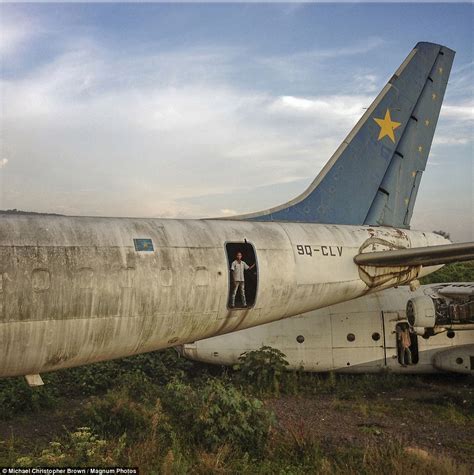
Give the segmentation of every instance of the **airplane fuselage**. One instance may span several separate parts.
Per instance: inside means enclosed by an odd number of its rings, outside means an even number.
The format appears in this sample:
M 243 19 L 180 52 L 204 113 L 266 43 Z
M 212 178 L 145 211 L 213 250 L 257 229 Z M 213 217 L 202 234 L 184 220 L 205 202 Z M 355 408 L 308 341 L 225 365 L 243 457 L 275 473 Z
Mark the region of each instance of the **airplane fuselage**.
M 364 250 L 404 248 L 442 244 L 447 241 L 435 234 L 379 227 L 207 220 L 179 220 L 32 216 L 3 216 L 0 221 L 0 376 L 34 374 L 173 346 L 273 321 L 353 299 L 367 293 L 410 281 L 420 275 L 420 267 L 393 269 L 362 269 L 353 262 L 354 256 Z M 256 266 L 254 283 L 255 300 L 246 308 L 229 308 L 229 291 L 232 287 L 229 264 L 235 257 L 228 252 L 240 247 L 253 249 Z
M 422 286 L 415 291 L 406 286 L 389 289 L 294 317 L 260 326 L 183 345 L 179 350 L 187 358 L 207 363 L 232 366 L 239 363 L 239 357 L 245 352 L 259 349 L 263 346 L 269 346 L 284 352 L 289 369 L 316 372 L 370 373 L 388 371 L 405 374 L 447 372 L 474 374 L 474 309 L 468 315 L 463 315 L 457 323 L 437 327 L 433 335 L 422 328 L 414 328 L 410 335 L 411 364 L 403 364 L 398 330 L 408 325 L 406 311 L 407 303 L 410 299 L 428 296 L 438 301 L 445 300 L 444 290 L 453 288 L 474 290 L 474 283 L 436 284 Z M 453 308 L 445 307 L 448 314 L 453 315 L 460 306 L 452 300 Z

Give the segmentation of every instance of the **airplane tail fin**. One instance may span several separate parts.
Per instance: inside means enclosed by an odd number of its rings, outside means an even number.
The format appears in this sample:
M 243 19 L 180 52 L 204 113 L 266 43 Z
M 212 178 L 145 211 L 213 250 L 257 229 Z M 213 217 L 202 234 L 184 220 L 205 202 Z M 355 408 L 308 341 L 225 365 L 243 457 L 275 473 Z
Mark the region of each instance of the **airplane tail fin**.
M 231 218 L 244 220 L 310 222 L 340 224 L 362 224 L 409 227 L 415 201 L 422 174 L 425 168 L 455 52 L 443 46 L 431 43 L 422 42 L 417 44 L 392 77 L 307 190 L 296 198 L 282 205 L 260 212 L 237 216 Z

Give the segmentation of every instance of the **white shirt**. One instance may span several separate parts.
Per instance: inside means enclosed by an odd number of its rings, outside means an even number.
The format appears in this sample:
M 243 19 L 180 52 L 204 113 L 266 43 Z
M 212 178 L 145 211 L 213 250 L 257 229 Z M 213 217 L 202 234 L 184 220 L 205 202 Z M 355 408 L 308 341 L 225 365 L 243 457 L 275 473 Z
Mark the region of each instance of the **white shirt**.
M 231 267 L 231 271 L 233 271 L 233 277 L 234 281 L 240 282 L 244 282 L 244 271 L 249 269 L 249 267 L 244 261 L 240 261 L 240 263 L 236 260 L 235 259 L 232 263 Z

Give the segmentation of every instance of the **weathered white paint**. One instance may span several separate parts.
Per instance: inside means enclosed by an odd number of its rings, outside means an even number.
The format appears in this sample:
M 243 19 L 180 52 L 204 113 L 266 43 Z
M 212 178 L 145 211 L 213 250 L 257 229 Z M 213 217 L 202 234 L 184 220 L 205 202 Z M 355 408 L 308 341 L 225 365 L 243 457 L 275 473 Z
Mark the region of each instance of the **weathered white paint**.
M 470 344 L 458 347 L 454 347 L 438 353 L 434 356 L 433 363 L 436 368 L 445 371 L 452 371 L 465 374 L 474 374 L 473 362 L 474 360 L 474 331 L 470 331 L 471 335 Z
M 240 221 L 136 219 L 36 216 L 1 216 L 0 222 L 0 376 L 32 374 L 169 347 L 273 321 L 356 298 L 366 293 L 412 280 L 420 274 L 420 268 L 360 269 L 352 259 L 361 249 L 406 248 L 442 244 L 447 241 L 434 234 L 388 228 L 307 224 L 245 222 Z M 259 288 L 254 308 L 229 311 L 227 307 L 228 271 L 224 243 L 245 240 L 255 245 L 259 269 Z M 298 254 L 297 245 L 341 248 L 334 257 L 315 252 L 311 256 Z M 136 252 L 133 243 L 134 238 L 153 239 L 154 252 Z
M 291 369 L 302 369 L 312 372 L 334 371 L 349 373 L 362 373 L 388 370 L 400 373 L 430 373 L 442 370 L 472 374 L 471 360 L 474 356 L 474 330 L 460 331 L 453 327 L 454 335 L 445 331 L 426 339 L 418 337 L 419 362 L 415 365 L 402 367 L 397 358 L 396 324 L 406 321 L 406 304 L 409 298 L 433 295 L 433 286 L 424 286 L 413 292 L 406 286 L 370 294 L 356 299 L 276 322 L 269 323 L 258 327 L 194 342 L 183 346 L 180 350 L 187 358 L 213 364 L 233 365 L 239 362 L 238 358 L 244 352 L 258 349 L 265 345 L 276 348 L 284 353 Z M 356 338 L 352 341 L 347 340 L 349 333 Z M 298 342 L 297 337 L 304 337 L 304 342 Z M 381 338 L 374 340 L 374 335 Z

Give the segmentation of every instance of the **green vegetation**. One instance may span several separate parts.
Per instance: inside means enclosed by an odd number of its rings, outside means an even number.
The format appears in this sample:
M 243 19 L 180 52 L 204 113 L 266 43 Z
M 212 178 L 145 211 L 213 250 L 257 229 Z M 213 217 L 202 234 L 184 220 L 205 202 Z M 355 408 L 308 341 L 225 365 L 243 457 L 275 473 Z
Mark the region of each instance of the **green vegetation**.
M 454 474 L 472 473 L 474 462 L 474 447 L 470 434 L 474 434 L 474 380 L 453 375 L 405 376 L 391 374 L 363 375 L 316 374 L 286 371 L 288 364 L 283 353 L 265 345 L 260 350 L 245 352 L 233 370 L 194 363 L 182 358 L 172 349 L 42 375 L 46 386 L 31 390 L 22 377 L 0 380 L 0 466 L 139 466 L 143 474 L 263 474 L 350 473 L 373 474 L 385 473 Z M 474 281 L 474 262 L 447 265 L 424 279 L 421 283 Z M 414 432 L 399 434 L 405 426 Z M 16 427 L 14 436 L 7 425 Z M 435 438 L 445 435 L 441 442 Z
M 15 209 L 10 209 L 6 210 L 0 210 L 0 214 L 4 214 L 23 215 L 40 215 L 59 216 L 64 216 L 59 214 L 55 213 L 33 212 L 35 211 L 26 211 Z
M 288 364 L 283 353 L 277 349 L 267 346 L 263 346 L 258 350 L 245 352 L 239 358 L 240 363 L 233 368 L 238 371 L 238 378 L 245 386 L 251 385 L 253 391 L 262 395 L 267 394 L 278 395 L 282 379 L 290 373 L 286 371 Z
M 254 455 L 258 455 L 263 453 L 273 420 L 272 416 L 264 407 L 262 401 L 246 395 L 230 383 L 214 378 L 203 381 L 196 386 L 179 381 L 175 381 L 168 384 L 163 392 L 163 403 L 171 417 L 173 425 L 179 433 L 182 440 L 186 441 L 189 445 L 199 447 L 205 450 L 214 451 L 222 445 L 229 445 L 232 449 Z
M 446 265 L 437 271 L 421 279 L 422 284 L 440 283 L 449 282 L 474 282 L 474 260 L 462 263 L 455 263 Z
M 173 349 L 44 375 L 46 387 L 31 390 L 20 378 L 0 381 L 0 416 L 10 424 L 26 425 L 25 433 L 0 439 L 0 465 L 33 466 L 103 466 L 118 465 L 139 466 L 144 474 L 226 473 L 273 474 L 340 473 L 470 473 L 470 466 L 451 457 L 413 446 L 390 429 L 389 417 L 395 417 L 397 427 L 404 421 L 416 420 L 419 425 L 452 428 L 454 433 L 472 430 L 474 415 L 472 379 L 447 376 L 402 377 L 391 374 L 365 375 L 312 374 L 286 371 L 285 355 L 272 348 L 264 348 L 244 354 L 234 371 L 192 363 L 181 358 Z M 474 460 L 472 444 L 454 436 L 447 437 L 450 450 Z M 48 425 L 52 415 L 60 421 L 41 438 L 29 438 L 32 425 Z M 320 431 L 321 425 L 340 438 L 335 440 Z M 321 404 L 327 405 L 316 420 L 312 413 Z M 302 404 L 311 405 L 300 416 L 295 413 Z M 349 436 L 344 433 L 352 423 L 353 431 Z M 345 437 L 351 437 L 352 443 L 344 443 Z M 429 429 L 420 433 L 430 435 Z
M 99 438 L 91 432 L 91 429 L 87 427 L 80 427 L 75 432 L 67 433 L 61 442 L 57 441 L 50 442 L 48 446 L 36 457 L 29 456 L 19 457 L 13 465 L 25 467 L 30 467 L 39 465 L 44 466 L 57 466 L 61 467 L 74 466 L 103 466 L 108 464 L 112 464 L 119 459 L 124 446 L 122 439 L 112 447 L 104 440 Z
M 53 407 L 56 401 L 53 390 L 48 386 L 39 387 L 32 391 L 23 378 L 11 378 L 0 380 L 0 420 L 5 420 L 10 418 L 17 414 L 22 413 L 37 412 L 42 409 Z

